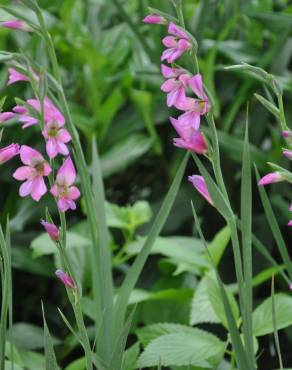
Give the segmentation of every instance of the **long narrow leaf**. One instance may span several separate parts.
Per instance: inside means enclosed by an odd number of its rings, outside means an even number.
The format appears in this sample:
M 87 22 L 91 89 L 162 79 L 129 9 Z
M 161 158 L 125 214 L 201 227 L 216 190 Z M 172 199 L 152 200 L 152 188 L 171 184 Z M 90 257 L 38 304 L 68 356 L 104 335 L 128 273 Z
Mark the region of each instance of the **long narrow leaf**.
M 43 320 L 44 330 L 44 340 L 45 358 L 46 370 L 57 370 L 59 369 L 57 363 L 52 340 L 45 318 L 43 303 L 42 306 Z
M 245 285 L 244 294 L 244 312 L 242 313 L 243 317 L 243 329 L 244 341 L 247 354 L 251 361 L 255 364 L 253 344 L 252 323 L 252 304 L 253 300 L 252 291 L 252 195 L 251 172 L 250 154 L 248 132 L 248 111 L 247 109 L 246 129 L 245 134 L 243 155 L 242 164 L 241 198 L 242 241 L 242 252 L 243 258 L 244 280 Z
M 179 168 L 171 186 L 167 194 L 156 218 L 153 223 L 151 230 L 143 246 L 141 251 L 137 256 L 134 262 L 128 272 L 118 294 L 117 300 L 115 306 L 115 313 L 114 317 L 115 325 L 115 335 L 119 335 L 123 324 L 128 302 L 131 292 L 137 281 L 154 243 L 167 219 L 179 189 L 189 156 L 187 152 Z
M 289 254 L 282 235 L 274 213 L 271 204 L 267 195 L 266 191 L 263 186 L 258 186 L 261 200 L 264 208 L 265 214 L 277 245 L 283 261 L 286 265 L 289 276 L 292 281 L 292 262 L 289 256 Z M 257 180 L 258 182 L 260 178 L 259 173 L 255 166 Z
M 274 282 L 274 276 L 272 277 L 271 292 L 272 312 L 273 331 L 275 342 L 276 349 L 279 361 L 280 370 L 283 370 L 283 364 L 281 352 L 280 347 L 279 338 L 277 329 L 276 314 L 275 301 Z

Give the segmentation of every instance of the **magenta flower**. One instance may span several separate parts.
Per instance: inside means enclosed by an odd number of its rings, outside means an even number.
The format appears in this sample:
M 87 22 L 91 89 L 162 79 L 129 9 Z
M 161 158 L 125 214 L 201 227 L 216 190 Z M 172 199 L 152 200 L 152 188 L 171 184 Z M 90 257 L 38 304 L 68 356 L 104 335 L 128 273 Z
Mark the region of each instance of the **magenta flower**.
M 19 72 L 15 69 L 14 68 L 10 68 L 8 69 L 9 75 L 7 85 L 10 85 L 15 83 L 19 81 L 29 81 L 29 78 L 25 75 Z
M 192 125 L 197 131 L 200 126 L 200 116 L 206 114 L 210 109 L 209 99 L 204 90 L 201 74 L 197 74 L 188 80 L 188 84 L 196 95 L 197 95 L 198 99 L 188 97 L 184 100 L 180 100 L 177 105 L 177 108 L 181 110 L 186 111 L 186 113 L 182 114 L 178 119 L 182 124 L 187 125 Z
M 15 114 L 12 112 L 2 112 L 4 113 L 0 113 L 0 124 L 5 122 L 13 118 Z
M 56 242 L 57 241 L 59 240 L 59 230 L 55 224 L 47 222 L 43 220 L 41 220 L 41 224 L 45 229 L 48 234 L 52 240 Z
M 41 132 L 47 141 L 46 144 L 46 151 L 48 155 L 51 159 L 56 157 L 59 153 L 66 156 L 70 153 L 66 145 L 70 140 L 71 142 L 71 137 L 69 133 L 66 129 L 61 127 L 65 124 L 58 121 L 50 121 L 45 124 L 45 129 Z
M 167 49 L 163 53 L 161 59 L 162 61 L 165 60 L 169 63 L 173 63 L 177 59 L 185 52 L 191 49 L 191 44 L 189 40 L 189 35 L 173 23 L 169 23 L 168 32 L 171 36 L 166 36 L 162 41 L 164 45 Z
M 11 144 L 7 146 L 6 147 L 0 148 L 0 165 L 8 161 L 14 157 L 15 156 L 19 154 L 19 152 L 20 146 L 17 144 Z
M 143 19 L 144 24 L 145 23 L 150 24 L 158 24 L 163 25 L 167 23 L 166 19 L 164 17 L 157 14 L 151 14 L 147 16 Z
M 25 106 L 17 105 L 13 108 L 13 112 L 17 114 L 18 114 L 18 119 L 22 124 L 22 128 L 24 129 L 31 126 L 38 124 L 38 119 L 30 115 L 29 111 L 28 110 Z
M 276 183 L 282 181 L 283 181 L 283 179 L 280 173 L 276 172 L 271 172 L 273 173 L 269 173 L 263 177 L 259 180 L 258 185 L 263 186 L 268 185 L 272 183 Z
M 66 273 L 61 270 L 57 269 L 55 273 L 56 275 L 62 282 L 65 286 L 72 289 L 76 289 L 76 286 L 74 280 Z
M 17 180 L 22 181 L 26 181 L 20 186 L 19 193 L 20 197 L 25 197 L 31 194 L 32 200 L 39 201 L 43 195 L 47 192 L 47 188 L 44 179 L 44 177 L 49 175 L 52 170 L 48 163 L 44 159 L 42 155 L 36 150 L 26 145 L 22 145 L 20 149 L 20 157 L 22 162 L 25 166 L 20 167 L 14 172 L 13 177 Z
M 173 106 L 177 106 L 181 103 L 186 99 L 186 95 L 185 90 L 187 86 L 190 76 L 187 71 L 181 68 L 172 68 L 162 64 L 161 66 L 161 70 L 163 77 L 167 79 L 161 86 L 162 91 L 167 93 L 167 106 L 169 107 Z
M 5 28 L 19 30 L 28 32 L 32 32 L 33 30 L 28 24 L 21 20 L 15 19 L 17 20 L 10 20 L 2 22 L 1 21 L 1 26 Z
M 53 121 L 58 122 L 62 127 L 65 123 L 65 118 L 57 108 L 51 101 L 48 97 L 45 97 L 44 102 L 44 119 L 46 123 Z M 40 99 L 31 99 L 27 100 L 27 103 L 40 113 L 41 111 L 41 104 L 39 100 Z
M 292 158 L 292 150 L 288 150 L 287 149 L 283 150 L 283 155 L 287 158 L 291 160 Z
M 75 186 L 73 186 L 76 178 L 76 173 L 74 165 L 70 157 L 68 157 L 58 171 L 55 184 L 52 187 L 50 191 L 55 198 L 57 199 L 57 203 L 58 207 L 61 212 L 65 212 L 69 209 L 76 210 L 76 205 L 74 201 L 80 197 L 80 193 L 79 189 Z
M 202 176 L 198 175 L 191 175 L 193 176 L 189 176 L 188 179 L 193 185 L 198 192 L 212 205 L 214 205 L 208 190 L 204 179 Z
M 206 153 L 208 149 L 207 144 L 201 132 L 188 125 L 184 125 L 180 124 L 178 120 L 174 118 L 170 117 L 170 121 L 176 131 L 180 137 L 172 140 L 175 146 L 200 154 Z
M 285 130 L 282 132 L 282 136 L 287 139 L 287 138 L 291 138 L 292 136 L 292 132 L 289 130 Z

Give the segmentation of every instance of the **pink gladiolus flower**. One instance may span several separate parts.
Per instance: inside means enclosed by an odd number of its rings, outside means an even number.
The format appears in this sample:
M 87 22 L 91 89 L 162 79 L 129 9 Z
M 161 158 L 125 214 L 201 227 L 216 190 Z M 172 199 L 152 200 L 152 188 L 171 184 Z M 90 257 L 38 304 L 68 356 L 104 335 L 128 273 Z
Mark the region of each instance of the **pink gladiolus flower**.
M 200 154 L 206 153 L 208 149 L 207 144 L 204 137 L 200 131 L 196 130 L 191 126 L 187 126 L 181 125 L 177 119 L 170 117 L 171 123 L 176 131 L 180 137 L 173 140 L 174 145 L 181 148 L 192 151 L 192 152 Z
M 71 142 L 71 137 L 69 133 L 66 129 L 61 127 L 65 124 L 58 121 L 49 121 L 45 126 L 44 130 L 41 132 L 47 141 L 46 144 L 46 151 L 48 155 L 51 159 L 56 157 L 59 153 L 66 156 L 70 153 L 66 145 L 70 140 Z
M 14 113 L 18 114 L 18 120 L 23 124 L 22 127 L 24 129 L 31 126 L 38 124 L 38 119 L 29 115 L 29 111 L 28 110 L 25 106 L 17 105 L 12 109 Z
M 165 60 L 169 63 L 173 63 L 177 59 L 186 51 L 191 50 L 191 44 L 189 40 L 189 35 L 173 23 L 169 23 L 168 32 L 171 36 L 166 36 L 162 41 L 164 45 L 167 49 L 163 53 L 161 59 L 162 61 Z
M 272 183 L 276 183 L 282 181 L 283 181 L 283 179 L 280 173 L 276 172 L 272 172 L 274 173 L 269 173 L 259 180 L 258 185 L 263 186 L 268 185 Z
M 68 157 L 58 171 L 55 183 L 50 190 L 53 196 L 57 199 L 57 203 L 58 207 L 61 212 L 65 212 L 69 209 L 76 210 L 76 205 L 74 201 L 80 197 L 80 190 L 75 186 L 71 186 L 74 184 L 76 177 L 76 173 L 74 165 L 70 157 Z
M 63 115 L 61 113 L 51 101 L 48 97 L 45 97 L 44 102 L 44 118 L 46 123 L 53 121 L 55 121 L 62 126 L 65 124 L 65 119 Z M 27 100 L 27 103 L 40 113 L 41 111 L 41 104 L 39 100 L 40 99 L 31 99 Z
M 191 175 L 193 176 L 189 176 L 188 179 L 193 185 L 200 194 L 212 205 L 214 205 L 208 190 L 204 179 L 202 176 L 196 175 Z
M 167 106 L 169 107 L 178 105 L 186 99 L 186 95 L 185 90 L 187 86 L 190 76 L 187 71 L 181 68 L 172 68 L 162 64 L 161 66 L 161 70 L 163 77 L 167 79 L 161 86 L 161 90 L 167 93 Z
M 185 100 L 180 100 L 176 106 L 179 110 L 187 111 L 178 118 L 180 123 L 184 125 L 192 125 L 197 131 L 200 126 L 200 116 L 206 114 L 210 110 L 210 106 L 208 97 L 205 92 L 203 86 L 202 78 L 200 74 L 196 74 L 196 75 L 189 79 L 188 84 L 197 96 L 200 99 L 189 98 L 188 96 Z
M 20 146 L 17 144 L 11 144 L 7 146 L 6 147 L 0 148 L 0 165 L 8 161 L 14 157 L 15 156 L 19 154 L 19 152 Z
M 0 113 L 0 124 L 9 120 L 13 118 L 15 114 L 12 112 L 2 112 L 4 113 Z
M 19 81 L 29 81 L 29 78 L 25 75 L 19 72 L 15 69 L 14 68 L 10 68 L 8 69 L 9 75 L 7 85 L 10 85 L 15 83 Z
M 292 150 L 284 150 L 283 153 L 283 155 L 287 158 L 291 160 L 292 158 Z
M 67 274 L 61 270 L 56 270 L 55 274 L 59 279 L 60 280 L 61 280 L 63 284 L 69 288 L 74 289 L 76 289 L 76 286 L 74 280 Z
M 39 201 L 43 195 L 47 192 L 47 188 L 44 179 L 44 177 L 49 175 L 52 170 L 48 163 L 44 159 L 42 155 L 37 151 L 29 146 L 23 145 L 20 149 L 20 157 L 22 162 L 25 166 L 20 167 L 14 172 L 13 177 L 17 180 L 22 181 L 27 180 L 20 186 L 19 193 L 22 198 L 31 194 L 32 200 Z
M 53 241 L 58 241 L 59 239 L 59 228 L 58 230 L 57 226 L 52 223 L 47 222 L 43 220 L 42 219 L 41 224 L 45 229 L 48 234 Z
M 5 28 L 13 29 L 18 30 L 29 32 L 32 32 L 33 30 L 28 24 L 21 20 L 19 20 L 15 19 L 17 20 L 12 20 L 1 22 L 1 26 Z
M 145 23 L 150 24 L 158 24 L 163 25 L 167 23 L 166 19 L 164 17 L 157 14 L 151 14 L 147 16 L 143 19 L 144 24 Z

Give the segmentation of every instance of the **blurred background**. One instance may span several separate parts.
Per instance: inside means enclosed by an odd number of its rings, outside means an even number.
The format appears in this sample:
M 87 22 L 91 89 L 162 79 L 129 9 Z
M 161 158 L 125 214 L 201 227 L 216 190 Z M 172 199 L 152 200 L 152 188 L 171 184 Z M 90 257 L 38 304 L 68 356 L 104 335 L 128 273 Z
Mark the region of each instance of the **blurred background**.
M 138 252 L 143 238 L 167 191 L 184 153 L 171 145 L 175 134 L 169 122 L 169 116 L 178 116 L 178 111 L 167 109 L 165 96 L 159 89 L 163 81 L 160 72 L 161 39 L 167 34 L 164 26 L 142 24 L 142 19 L 149 13 L 148 6 L 173 14 L 172 3 L 166 0 L 39 0 L 40 5 L 46 10 L 46 17 L 56 48 L 66 93 L 74 121 L 79 131 L 89 168 L 91 161 L 91 140 L 96 137 L 101 158 L 107 201 L 108 224 L 111 230 L 115 282 L 118 286 L 134 254 Z M 283 158 L 281 149 L 283 145 L 279 125 L 255 98 L 254 93 L 266 94 L 262 85 L 252 74 L 224 70 L 225 66 L 246 62 L 263 68 L 277 76 L 285 93 L 286 120 L 291 128 L 292 106 L 292 77 L 291 73 L 292 37 L 292 3 L 287 0 L 183 0 L 184 12 L 188 29 L 198 41 L 198 54 L 200 67 L 206 86 L 214 98 L 216 123 L 218 130 L 225 180 L 234 209 L 239 213 L 242 145 L 247 105 L 249 105 L 250 139 L 252 146 L 252 160 L 263 175 L 270 170 L 265 162 L 274 162 L 289 169 L 289 161 Z M 11 335 L 21 353 L 41 350 L 42 344 L 37 340 L 42 322 L 40 301 L 44 300 L 48 323 L 57 341 L 63 340 L 62 346 L 56 346 L 59 361 L 64 367 L 81 355 L 56 310 L 57 306 L 70 315 L 63 288 L 54 277 L 54 266 L 59 264 L 54 249 L 43 234 L 39 222 L 50 203 L 49 194 L 38 204 L 18 196 L 18 184 L 11 176 L 18 163 L 15 158 L 10 164 L 1 166 L 0 220 L 3 224 L 10 216 L 13 239 L 12 253 L 14 296 L 14 320 L 19 324 Z M 195 191 L 187 180 L 187 176 L 198 172 L 191 160 L 170 217 L 163 230 L 165 249 L 158 245 L 145 268 L 133 303 L 139 301 L 135 326 L 167 321 L 189 324 L 193 292 L 201 275 L 202 266 L 190 266 L 178 248 L 196 242 L 198 254 L 203 247 L 194 230 L 190 201 L 196 204 L 205 234 L 210 241 L 224 226 L 223 220 Z M 85 293 L 84 308 L 90 326 L 90 268 L 88 262 L 86 212 L 82 199 L 76 212 L 68 213 L 70 253 L 83 284 Z M 0 50 L 20 51 L 44 66 L 48 66 L 48 60 L 39 36 L 0 28 Z M 291 199 L 291 188 L 286 182 L 269 187 L 269 196 L 288 247 L 292 241 L 291 232 L 286 225 L 291 216 L 288 210 Z M 254 182 L 253 231 L 277 260 L 281 262 L 275 247 Z M 25 143 L 41 150 L 43 143 L 36 127 L 22 130 L 20 124 L 12 121 L 4 132 L 1 147 L 11 142 Z M 4 108 L 9 111 L 15 104 L 14 97 L 30 98 L 34 95 L 28 84 L 20 83 L 7 87 L 7 65 L 0 64 L 0 98 L 7 96 Z M 276 364 L 270 338 L 266 336 L 260 344 L 264 349 L 260 354 L 260 369 L 275 369 Z M 234 282 L 231 250 L 227 240 L 224 254 L 220 263 L 220 271 L 226 284 Z M 292 366 L 291 342 L 292 330 L 286 330 L 279 335 L 286 365 Z M 270 280 L 254 288 L 255 305 L 270 294 Z M 254 275 L 268 268 L 267 262 L 255 251 L 254 256 Z M 280 277 L 276 282 L 276 289 L 286 291 L 286 285 Z M 0 21 L 10 19 L 4 11 L 0 11 Z M 183 57 L 182 65 L 191 70 L 188 59 Z M 129 345 L 136 341 L 134 328 Z M 203 131 L 207 132 L 207 123 L 203 120 Z M 39 354 L 32 363 L 43 360 Z M 3 4 L 19 3 L 1 0 Z

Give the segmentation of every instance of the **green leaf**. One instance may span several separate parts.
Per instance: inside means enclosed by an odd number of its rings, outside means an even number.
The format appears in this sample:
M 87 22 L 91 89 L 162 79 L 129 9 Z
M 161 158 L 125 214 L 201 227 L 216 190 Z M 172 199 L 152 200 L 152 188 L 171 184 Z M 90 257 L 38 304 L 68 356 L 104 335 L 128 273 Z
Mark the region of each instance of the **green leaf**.
M 65 369 L 66 370 L 84 370 L 86 367 L 86 359 L 87 358 L 83 357 L 76 360 L 75 360 L 68 365 Z
M 8 340 L 18 348 L 33 350 L 43 348 L 44 344 L 43 339 L 44 333 L 43 329 L 35 325 L 24 323 L 16 323 L 8 333 Z M 60 342 L 56 338 L 52 338 L 53 344 L 57 344 Z
M 154 244 L 163 226 L 166 221 L 171 209 L 180 186 L 189 156 L 188 152 L 182 161 L 171 186 L 167 194 L 155 220 L 141 251 L 137 256 L 134 262 L 128 271 L 126 277 L 121 286 L 115 305 L 115 314 L 114 319 L 116 326 L 115 336 L 119 335 L 121 328 L 121 324 L 123 323 L 130 294 L 136 283 Z
M 51 240 L 47 233 L 43 233 L 32 241 L 30 246 L 33 250 L 33 257 L 37 257 L 45 255 L 57 253 L 58 251 L 55 243 Z M 66 248 L 85 248 L 90 245 L 91 241 L 85 237 L 73 232 L 68 231 L 66 235 L 67 241 Z
M 190 317 L 190 325 L 195 325 L 201 323 L 219 323 L 220 320 L 214 310 L 209 298 L 207 283 L 207 277 L 204 277 L 200 282 L 197 287 L 192 301 Z
M 5 370 L 24 370 L 23 367 L 20 366 L 14 363 L 13 365 L 12 362 L 8 361 L 5 361 Z
M 230 231 L 230 227 L 226 226 L 220 230 L 214 237 L 212 241 L 208 244 L 208 249 L 213 261 L 215 265 L 218 265 L 227 246 L 230 240 L 230 235 L 231 237 Z
M 139 353 L 139 343 L 137 342 L 124 352 L 123 356 L 122 369 L 120 370 L 132 370 L 135 368 L 135 364 L 137 360 Z
M 273 298 L 269 297 L 262 303 L 257 307 L 253 313 L 253 334 L 256 336 L 262 336 L 274 332 L 272 314 L 272 299 Z M 292 325 L 292 317 L 291 313 L 292 307 L 292 297 L 281 293 L 274 295 L 275 314 L 276 328 L 278 330 L 285 328 Z
M 269 111 L 278 119 L 279 119 L 280 112 L 278 108 L 273 104 L 269 101 L 260 95 L 258 94 L 254 94 L 256 98 L 260 101 L 265 108 Z
M 45 354 L 46 366 L 46 370 L 57 370 L 59 369 L 57 363 L 55 354 L 54 349 L 53 341 L 48 328 L 45 318 L 44 309 L 42 303 L 43 320 L 44 328 L 44 344 Z
M 185 333 L 180 332 L 163 335 L 151 341 L 139 358 L 136 365 L 137 368 L 141 367 L 164 366 L 186 366 L 191 365 L 212 368 L 221 360 L 226 345 L 213 335 L 201 330 L 193 328 L 191 332 Z

